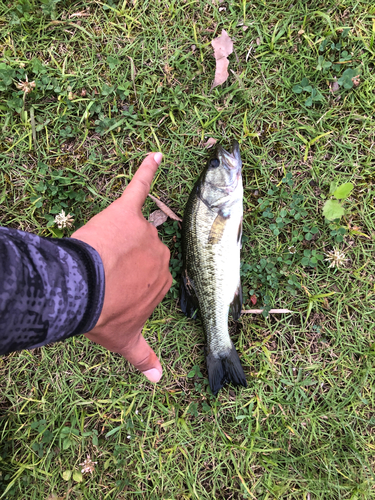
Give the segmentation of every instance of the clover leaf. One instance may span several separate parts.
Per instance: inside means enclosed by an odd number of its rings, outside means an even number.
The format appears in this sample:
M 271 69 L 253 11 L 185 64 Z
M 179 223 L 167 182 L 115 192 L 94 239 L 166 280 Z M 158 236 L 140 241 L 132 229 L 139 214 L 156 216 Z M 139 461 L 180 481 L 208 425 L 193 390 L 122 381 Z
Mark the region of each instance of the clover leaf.
M 349 68 L 344 71 L 344 72 L 340 78 L 338 79 L 338 83 L 339 85 L 344 87 L 344 89 L 351 89 L 354 85 L 354 81 L 352 80 L 359 76 L 359 68 L 355 69 Z

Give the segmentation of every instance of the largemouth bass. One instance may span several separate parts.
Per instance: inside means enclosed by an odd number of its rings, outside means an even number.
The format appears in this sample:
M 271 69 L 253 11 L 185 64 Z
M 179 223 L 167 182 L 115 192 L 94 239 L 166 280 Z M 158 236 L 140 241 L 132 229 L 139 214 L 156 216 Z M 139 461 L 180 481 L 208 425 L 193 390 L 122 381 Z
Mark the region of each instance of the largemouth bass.
M 228 326 L 228 315 L 230 311 L 234 320 L 238 320 L 242 310 L 242 292 L 240 278 L 240 255 L 242 231 L 243 205 L 243 190 L 241 172 L 242 164 L 238 142 L 234 142 L 232 154 L 228 152 L 219 145 L 209 160 L 191 193 L 185 209 L 182 232 L 183 270 L 180 288 L 181 309 L 189 317 L 194 317 L 199 310 L 207 341 L 206 359 L 210 389 L 215 396 L 226 383 L 232 382 L 236 385 L 248 386 L 238 355 L 229 335 Z

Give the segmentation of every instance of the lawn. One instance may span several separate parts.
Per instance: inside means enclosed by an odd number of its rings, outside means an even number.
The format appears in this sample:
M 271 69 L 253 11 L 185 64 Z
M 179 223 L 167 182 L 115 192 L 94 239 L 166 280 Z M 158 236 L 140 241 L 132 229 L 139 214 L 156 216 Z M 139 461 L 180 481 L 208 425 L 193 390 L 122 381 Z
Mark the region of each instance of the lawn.
M 241 268 L 245 308 L 265 308 L 264 315 L 244 314 L 238 323 L 230 321 L 230 330 L 247 377 L 248 388 L 225 387 L 215 399 L 208 390 L 201 323 L 185 319 L 178 305 L 178 277 L 181 265 L 180 226 L 171 219 L 158 228 L 160 237 L 171 249 L 172 288 L 145 326 L 144 335 L 163 362 L 164 377 L 155 387 L 120 357 L 82 337 L 0 358 L 0 499 L 259 499 L 375 499 L 375 341 L 374 337 L 375 275 L 374 243 L 375 229 L 375 8 L 372 1 L 310 2 L 291 1 L 145 0 L 104 1 L 18 0 L 0 3 L 0 224 L 47 236 L 66 237 L 121 194 L 147 151 L 162 151 L 165 157 L 150 191 L 182 217 L 188 195 L 209 153 L 202 145 L 210 136 L 228 147 L 233 139 L 240 141 L 244 184 L 244 231 Z M 226 83 L 210 90 L 216 68 L 211 42 L 224 28 L 235 43 Z M 346 213 L 334 221 L 327 221 L 322 209 L 337 187 L 348 182 L 355 187 L 341 204 Z M 62 210 L 74 216 L 74 228 L 59 231 L 53 218 Z M 329 253 L 338 248 L 344 255 L 341 265 L 330 268 Z M 94 463 L 92 474 L 80 472 L 88 454 Z M 293 314 L 266 315 L 268 308 L 289 308 Z M 146 217 L 157 208 L 150 198 L 143 209 Z

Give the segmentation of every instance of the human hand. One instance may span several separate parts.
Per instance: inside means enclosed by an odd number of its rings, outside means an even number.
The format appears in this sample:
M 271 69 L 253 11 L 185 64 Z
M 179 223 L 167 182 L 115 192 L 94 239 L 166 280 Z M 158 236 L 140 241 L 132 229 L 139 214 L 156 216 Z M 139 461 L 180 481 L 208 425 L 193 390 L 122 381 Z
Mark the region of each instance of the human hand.
M 156 229 L 143 216 L 141 210 L 150 189 L 151 183 L 162 158 L 161 153 L 151 153 L 145 158 L 121 197 L 75 232 L 72 237 L 85 242 L 98 251 L 103 263 L 106 283 L 103 308 L 96 326 L 89 332 L 85 334 L 88 338 L 114 352 L 118 352 L 143 373 L 152 382 L 158 382 L 162 375 L 162 367 L 156 355 L 142 336 L 142 329 L 147 319 L 166 294 L 172 283 L 172 277 L 169 271 L 169 249 L 160 241 Z

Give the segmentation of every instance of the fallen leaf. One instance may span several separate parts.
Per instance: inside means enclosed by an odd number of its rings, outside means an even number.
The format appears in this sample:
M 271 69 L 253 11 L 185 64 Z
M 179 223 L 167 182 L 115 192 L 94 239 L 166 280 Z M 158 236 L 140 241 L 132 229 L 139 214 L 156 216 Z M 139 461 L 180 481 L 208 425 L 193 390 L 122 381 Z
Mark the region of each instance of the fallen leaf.
M 357 87 L 360 83 L 360 78 L 358 74 L 357 76 L 353 77 L 352 80 L 354 86 Z
M 260 37 L 257 37 L 256 40 L 256 44 L 259 46 L 261 44 L 261 40 Z
M 161 210 L 169 217 L 174 220 L 176 220 L 182 222 L 182 219 L 177 216 L 171 209 L 157 198 L 150 194 L 148 196 L 152 199 Z
M 250 299 L 251 303 L 254 305 L 256 305 L 257 301 L 257 298 L 255 294 L 251 296 Z
M 332 92 L 334 92 L 338 91 L 340 87 L 338 83 L 335 78 L 335 80 L 331 83 L 331 86 L 330 87 Z
M 222 35 L 212 40 L 211 44 L 214 49 L 214 55 L 216 62 L 216 67 L 214 80 L 211 87 L 211 90 L 217 86 L 223 84 L 227 79 L 229 75 L 228 72 L 228 68 L 229 62 L 227 58 L 233 51 L 233 43 L 231 39 L 225 30 L 222 30 Z
M 244 25 L 242 27 L 243 32 L 244 30 L 245 32 L 248 28 L 248 26 Z
M 210 136 L 206 142 L 202 144 L 202 146 L 208 149 L 215 145 L 217 141 L 217 140 L 211 137 Z
M 156 210 L 150 214 L 148 221 L 155 227 L 157 227 L 165 222 L 168 218 L 168 216 L 161 210 Z

